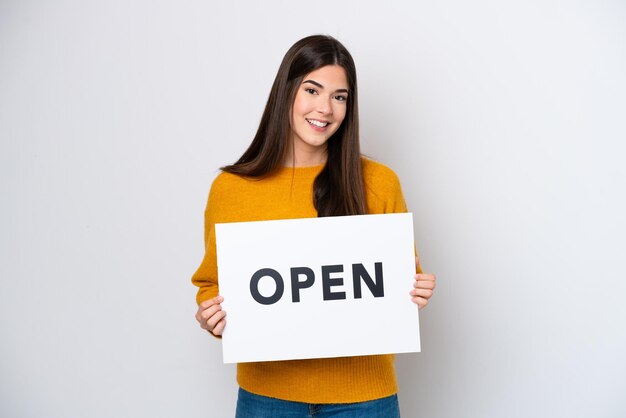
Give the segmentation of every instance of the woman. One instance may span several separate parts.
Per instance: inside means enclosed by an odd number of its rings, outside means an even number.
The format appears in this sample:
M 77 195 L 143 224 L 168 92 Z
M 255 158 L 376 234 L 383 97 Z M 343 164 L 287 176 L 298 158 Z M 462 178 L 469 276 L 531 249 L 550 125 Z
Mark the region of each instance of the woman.
M 226 314 L 221 308 L 222 297 L 218 295 L 218 289 L 214 227 L 216 223 L 228 222 L 403 212 L 407 211 L 397 176 L 386 166 L 365 158 L 360 155 L 356 70 L 351 56 L 344 46 L 332 37 L 318 35 L 305 38 L 293 45 L 284 57 L 273 85 L 257 132 L 250 146 L 236 163 L 222 168 L 222 173 L 213 181 L 205 214 L 205 232 L 206 254 L 192 281 L 199 288 L 197 299 L 199 306 L 196 317 L 202 328 L 219 337 L 226 327 Z M 341 417 L 399 417 L 393 355 L 366 356 L 251 363 L 238 363 L 237 378 L 240 387 L 236 417 L 328 416 Z M 435 276 L 423 273 L 417 259 L 414 287 L 409 293 L 420 309 L 427 304 L 435 286 Z

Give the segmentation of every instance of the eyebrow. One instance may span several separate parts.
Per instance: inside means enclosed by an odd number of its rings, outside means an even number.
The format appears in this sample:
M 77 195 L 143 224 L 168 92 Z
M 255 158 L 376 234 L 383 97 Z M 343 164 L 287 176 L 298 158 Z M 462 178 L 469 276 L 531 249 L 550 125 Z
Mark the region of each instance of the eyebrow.
M 314 85 L 318 87 L 319 88 L 324 88 L 324 86 L 317 82 L 313 80 L 309 79 L 302 82 L 302 84 L 309 83 Z M 348 90 L 346 89 L 339 89 L 334 92 L 336 93 L 348 93 Z

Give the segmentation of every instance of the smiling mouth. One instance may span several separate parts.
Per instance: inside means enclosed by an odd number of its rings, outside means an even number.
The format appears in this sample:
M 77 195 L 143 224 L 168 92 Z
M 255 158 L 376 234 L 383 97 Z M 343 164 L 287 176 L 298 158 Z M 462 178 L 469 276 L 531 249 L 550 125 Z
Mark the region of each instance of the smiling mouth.
M 330 122 L 324 122 L 316 120 L 310 119 L 306 119 L 308 123 L 312 125 L 317 127 L 322 128 L 326 127 L 329 123 Z

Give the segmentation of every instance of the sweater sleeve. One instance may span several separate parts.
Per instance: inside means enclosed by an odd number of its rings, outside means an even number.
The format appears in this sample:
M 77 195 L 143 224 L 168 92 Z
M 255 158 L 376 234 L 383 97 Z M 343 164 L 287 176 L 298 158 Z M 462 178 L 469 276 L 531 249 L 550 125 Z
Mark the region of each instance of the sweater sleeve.
M 217 296 L 219 291 L 217 269 L 215 233 L 215 215 L 217 210 L 218 178 L 213 183 L 208 199 L 204 215 L 204 219 L 205 225 L 204 229 L 205 253 L 202 262 L 192 277 L 192 283 L 199 288 L 196 297 L 196 301 L 198 304 L 213 297 Z
M 385 213 L 404 213 L 408 212 L 407 205 L 403 195 L 401 185 L 399 179 L 396 174 L 392 172 L 392 176 L 390 176 L 389 184 L 390 186 L 388 191 L 389 193 Z M 415 254 L 418 261 L 416 265 L 416 273 L 423 273 L 422 267 L 419 261 L 419 255 L 415 247 Z
M 364 168 L 368 201 L 369 213 L 375 214 L 398 213 L 404 213 L 408 212 L 407 204 L 404 198 L 400 181 L 396 173 L 392 169 L 382 164 L 365 159 L 364 162 Z M 420 262 L 416 266 L 416 273 L 423 273 Z M 415 248 L 415 250 L 416 257 L 420 258 Z

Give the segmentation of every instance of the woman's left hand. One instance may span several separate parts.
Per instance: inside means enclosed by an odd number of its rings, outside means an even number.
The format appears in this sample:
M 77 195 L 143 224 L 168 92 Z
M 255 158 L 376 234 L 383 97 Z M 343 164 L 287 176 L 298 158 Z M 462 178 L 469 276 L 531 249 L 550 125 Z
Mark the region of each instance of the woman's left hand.
M 419 309 L 423 308 L 428 304 L 429 300 L 432 296 L 435 288 L 435 276 L 432 274 L 423 273 L 419 273 L 414 276 L 415 280 L 413 284 L 414 289 L 409 292 L 412 297 L 412 302 L 418 305 Z M 419 260 L 416 256 L 416 266 L 419 266 Z

